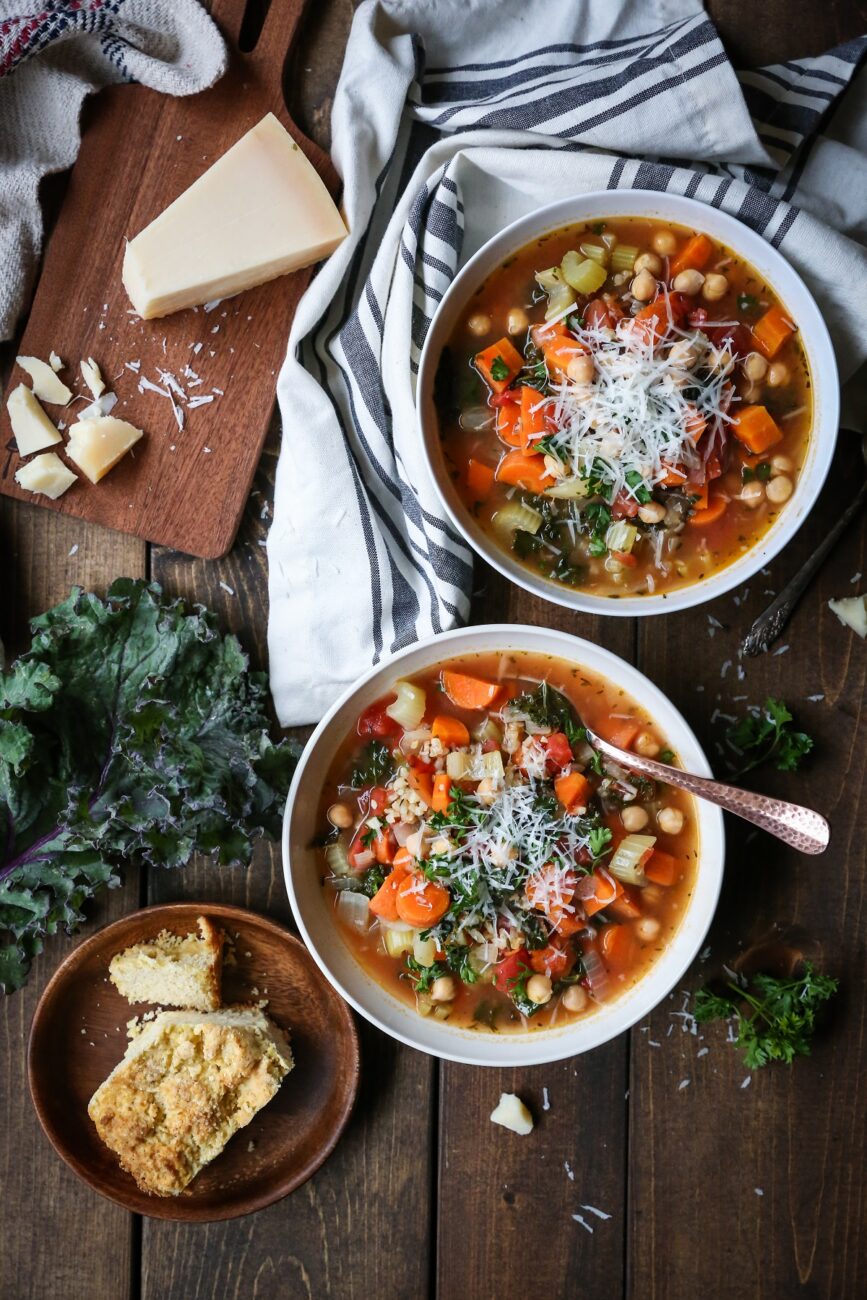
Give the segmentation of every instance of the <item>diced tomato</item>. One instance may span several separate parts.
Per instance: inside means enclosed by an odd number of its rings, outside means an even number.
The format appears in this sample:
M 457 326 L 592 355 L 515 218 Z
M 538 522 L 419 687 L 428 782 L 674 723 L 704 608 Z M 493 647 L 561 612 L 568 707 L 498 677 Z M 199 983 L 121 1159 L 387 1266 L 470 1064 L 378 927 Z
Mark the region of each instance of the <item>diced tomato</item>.
M 583 317 L 587 329 L 613 328 L 614 322 L 608 304 L 601 299 L 594 299 L 584 308 Z
M 503 992 L 509 992 L 520 977 L 529 967 L 529 954 L 527 949 L 522 947 L 515 951 L 511 952 L 497 963 L 494 973 L 494 985 Z
M 708 312 L 704 307 L 700 307 L 690 312 L 688 316 L 688 323 L 691 328 L 702 329 L 708 318 Z
M 423 759 L 416 755 L 410 755 L 407 760 L 409 768 L 419 772 L 432 773 L 436 770 L 434 763 Z
M 624 552 L 616 550 L 611 550 L 612 557 L 625 567 L 633 568 L 637 566 L 638 560 L 631 552 Z
M 535 972 L 547 975 L 553 979 L 557 979 L 568 973 L 574 965 L 577 956 L 571 950 L 565 949 L 557 944 L 550 944 L 543 948 L 535 950 L 530 954 L 529 961 L 530 966 Z
M 395 734 L 403 729 L 384 711 L 396 698 L 395 694 L 371 704 L 360 716 L 357 725 L 357 731 L 360 736 L 372 736 L 383 737 Z
M 612 504 L 612 516 L 616 519 L 631 518 L 637 515 L 639 508 L 639 503 L 635 498 L 625 491 L 620 491 Z
M 490 753 L 499 749 L 497 742 L 492 739 L 488 739 L 482 743 L 482 753 Z
M 553 770 L 557 770 L 572 762 L 574 757 L 571 746 L 565 734 L 561 732 L 555 732 L 543 739 L 545 745 L 547 765 Z
M 753 337 L 749 327 L 743 324 L 738 324 L 733 327 L 726 325 L 715 325 L 711 321 L 702 326 L 703 331 L 716 347 L 722 347 L 724 343 L 736 357 L 741 358 L 745 356 L 754 349 Z
M 510 403 L 515 404 L 519 404 L 519 398 L 516 389 L 507 389 L 503 393 L 497 394 L 491 393 L 488 397 L 488 404 L 493 407 L 497 408 Z
M 389 800 L 389 793 L 384 787 L 376 786 L 371 789 L 368 799 L 368 803 L 369 811 L 371 815 L 377 816 L 384 812 Z

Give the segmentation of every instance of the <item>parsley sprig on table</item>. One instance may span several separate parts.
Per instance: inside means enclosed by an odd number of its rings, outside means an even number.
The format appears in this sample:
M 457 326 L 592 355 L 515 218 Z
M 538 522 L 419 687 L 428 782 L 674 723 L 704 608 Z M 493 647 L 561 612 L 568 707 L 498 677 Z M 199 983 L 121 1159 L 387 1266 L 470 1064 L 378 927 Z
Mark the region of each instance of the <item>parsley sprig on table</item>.
M 815 974 L 811 963 L 805 963 L 802 976 L 786 979 L 760 974 L 754 975 L 747 988 L 731 982 L 727 986 L 733 996 L 716 993 L 708 987 L 701 988 L 696 995 L 693 1009 L 695 1018 L 700 1024 L 719 1019 L 733 1020 L 737 1035 L 734 1043 L 745 1051 L 745 1064 L 751 1069 L 762 1067 L 773 1060 L 790 1064 L 796 1056 L 810 1055 L 817 1008 L 838 990 L 838 981 L 828 976 Z
M 762 707 L 752 711 L 727 729 L 726 738 L 731 746 L 748 759 L 737 771 L 739 776 L 771 760 L 779 771 L 795 771 L 804 757 L 812 750 L 814 743 L 810 736 L 791 727 L 793 716 L 783 701 L 769 696 Z

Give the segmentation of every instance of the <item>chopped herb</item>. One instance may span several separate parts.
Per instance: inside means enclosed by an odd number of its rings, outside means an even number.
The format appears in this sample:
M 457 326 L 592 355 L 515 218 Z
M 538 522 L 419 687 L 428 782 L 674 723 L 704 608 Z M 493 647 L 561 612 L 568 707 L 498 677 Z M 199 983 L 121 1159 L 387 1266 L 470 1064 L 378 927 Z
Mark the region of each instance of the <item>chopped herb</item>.
M 503 359 L 498 355 L 493 359 L 490 369 L 491 377 L 496 381 L 500 382 L 508 379 L 510 373 L 509 368 Z
M 585 328 L 585 318 L 574 313 L 573 313 L 566 318 L 567 328 L 574 332 Z
M 627 485 L 631 490 L 634 498 L 639 504 L 646 504 L 652 500 L 652 495 L 645 483 L 640 473 L 636 470 L 629 470 L 625 476 L 625 481 Z
M 768 697 L 761 709 L 755 709 L 727 729 L 726 736 L 729 743 L 741 754 L 751 754 L 749 760 L 737 772 L 742 775 L 765 762 L 772 760 L 779 771 L 793 771 L 797 769 L 803 757 L 813 749 L 814 742 L 808 734 L 790 729 L 793 717 L 783 701 Z
M 609 828 L 602 826 L 594 826 L 589 833 L 589 849 L 594 859 L 598 859 L 606 853 L 613 837 L 612 832 Z
M 762 462 L 756 467 L 755 472 L 756 478 L 762 482 L 767 482 L 771 476 L 771 466 L 769 462 Z
M 694 1004 L 695 1019 L 700 1023 L 721 1019 L 733 1019 L 737 1034 L 735 1045 L 745 1050 L 745 1065 L 751 1069 L 762 1067 L 772 1061 L 781 1061 L 790 1064 L 796 1056 L 809 1056 L 817 1008 L 838 990 L 838 981 L 828 976 L 816 975 L 810 963 L 805 963 L 801 977 L 785 979 L 759 974 L 754 976 L 745 988 L 730 982 L 726 986 L 734 996 L 720 995 L 705 987 L 697 992 Z
M 550 576 L 560 582 L 570 586 L 576 586 L 583 579 L 585 572 L 582 566 L 573 565 L 562 553 L 550 569 Z
M 598 222 L 591 225 L 590 229 L 594 234 L 601 235 L 606 228 L 606 222 Z
M 436 979 L 441 976 L 450 972 L 448 966 L 442 962 L 435 962 L 429 967 L 422 966 L 414 957 L 408 954 L 405 958 L 406 970 L 409 976 L 413 989 L 418 993 L 428 992 Z
M 520 559 L 526 559 L 535 554 L 539 548 L 539 541 L 536 535 L 522 529 L 516 529 L 513 536 L 512 543 L 512 550 Z
M 737 305 L 740 312 L 747 312 L 755 310 L 758 305 L 758 301 L 756 297 L 750 294 L 740 294 L 737 299 Z
M 361 843 L 365 849 L 370 849 L 377 837 L 379 832 L 377 828 L 370 827 L 361 835 Z
M 381 783 L 394 773 L 394 762 L 390 748 L 380 741 L 374 741 L 369 743 L 359 764 L 353 768 L 350 779 L 351 788 L 357 789 Z
M 742 469 L 742 482 L 747 483 L 755 480 L 756 476 L 754 469 L 748 466 L 744 466 Z
M 556 435 L 551 434 L 537 440 L 534 445 L 537 451 L 550 455 L 559 460 L 563 460 L 556 445 Z
M 660 762 L 671 765 L 675 759 L 675 752 L 668 748 L 664 748 L 659 753 L 658 758 Z
M 457 974 L 464 984 L 470 985 L 476 983 L 479 977 L 478 973 L 470 961 L 470 947 L 453 943 L 446 948 L 446 962 L 449 970 Z
M 360 890 L 369 898 L 373 898 L 384 882 L 388 871 L 382 865 L 377 865 L 369 868 L 359 877 L 360 881 Z

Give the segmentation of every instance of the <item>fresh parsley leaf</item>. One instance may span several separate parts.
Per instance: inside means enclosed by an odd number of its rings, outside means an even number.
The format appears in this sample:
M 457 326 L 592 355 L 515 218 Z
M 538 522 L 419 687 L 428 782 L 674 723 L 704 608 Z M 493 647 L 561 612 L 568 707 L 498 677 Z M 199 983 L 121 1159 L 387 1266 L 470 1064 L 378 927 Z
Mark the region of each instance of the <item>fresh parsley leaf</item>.
M 0 987 L 8 992 L 20 987 L 46 936 L 74 929 L 84 917 L 85 905 L 103 886 L 118 885 L 124 865 L 184 866 L 195 851 L 213 854 L 223 864 L 249 864 L 256 837 L 279 836 L 281 813 L 298 751 L 293 744 L 269 740 L 268 693 L 264 674 L 250 672 L 248 660 L 235 636 L 221 634 L 213 616 L 201 607 L 165 598 L 158 584 L 121 578 L 112 583 L 104 599 L 75 587 L 68 598 L 32 622 L 32 646 L 0 679 L 0 818 L 5 829 L 0 858 Z
M 412 955 L 405 955 L 405 961 L 406 973 L 413 988 L 418 993 L 428 992 L 436 979 L 441 976 L 449 973 L 449 967 L 443 962 L 435 962 L 429 967 L 422 966 Z
M 478 973 L 471 963 L 469 958 L 470 950 L 469 946 L 458 944 L 451 944 L 446 947 L 446 962 L 449 970 L 457 974 L 464 984 L 470 985 L 476 983 L 479 977 Z
M 577 586 L 584 577 L 584 569 L 579 565 L 572 564 L 565 555 L 561 554 L 549 570 L 550 577 L 568 586 Z
M 492 361 L 490 369 L 491 377 L 496 381 L 500 382 L 508 379 L 510 372 L 507 364 L 498 354 Z
M 535 441 L 535 448 L 543 454 L 547 454 L 558 459 L 562 459 L 556 445 L 556 435 L 551 434 Z
M 388 873 L 386 868 L 377 864 L 376 866 L 372 866 L 362 873 L 359 878 L 361 891 L 369 898 L 373 898 L 383 884 Z
M 368 744 L 361 759 L 353 768 L 350 778 L 350 785 L 356 789 L 381 783 L 389 778 L 394 772 L 394 762 L 390 748 L 382 742 L 374 740 Z
M 733 1019 L 736 1032 L 735 1045 L 743 1049 L 745 1063 L 749 1069 L 760 1068 L 772 1061 L 792 1062 L 795 1057 L 810 1055 L 817 1009 L 838 990 L 838 981 L 828 976 L 815 974 L 812 964 L 805 962 L 803 975 L 786 980 L 758 973 L 745 988 L 731 982 L 726 986 L 733 996 L 719 994 L 706 987 L 697 991 L 692 1012 L 699 1023 L 722 1019 Z
M 592 828 L 589 833 L 589 850 L 595 860 L 605 855 L 613 838 L 612 831 L 608 828 L 600 825 Z
M 567 317 L 566 322 L 567 328 L 574 333 L 584 328 L 586 323 L 584 317 L 573 313 Z
M 755 469 L 755 475 L 758 480 L 762 482 L 767 482 L 771 476 L 771 466 L 769 462 L 760 462 Z
M 671 765 L 675 761 L 675 752 L 668 748 L 664 748 L 660 752 L 658 756 L 659 761 L 665 764 Z
M 741 475 L 743 484 L 756 480 L 756 475 L 755 470 L 749 466 L 743 466 Z
M 522 529 L 516 529 L 513 535 L 512 544 L 512 550 L 520 559 L 526 559 L 535 554 L 539 549 L 539 540 L 534 534 Z
M 738 775 L 742 775 L 763 763 L 772 760 L 779 771 L 795 771 L 804 756 L 812 750 L 814 742 L 806 733 L 794 730 L 789 725 L 795 720 L 783 701 L 768 697 L 761 708 L 753 710 L 727 729 L 726 737 L 731 746 L 744 755 L 752 755 L 738 771 Z
M 646 504 L 652 500 L 652 495 L 645 483 L 640 473 L 636 470 L 629 470 L 625 476 L 625 481 L 628 487 L 632 490 L 632 494 L 635 500 L 640 504 Z
M 591 225 L 590 229 L 594 234 L 601 235 L 604 231 L 606 227 L 606 222 L 598 222 Z
M 748 294 L 740 294 L 737 299 L 737 305 L 740 312 L 749 312 L 755 310 L 758 305 L 758 300 L 754 295 Z

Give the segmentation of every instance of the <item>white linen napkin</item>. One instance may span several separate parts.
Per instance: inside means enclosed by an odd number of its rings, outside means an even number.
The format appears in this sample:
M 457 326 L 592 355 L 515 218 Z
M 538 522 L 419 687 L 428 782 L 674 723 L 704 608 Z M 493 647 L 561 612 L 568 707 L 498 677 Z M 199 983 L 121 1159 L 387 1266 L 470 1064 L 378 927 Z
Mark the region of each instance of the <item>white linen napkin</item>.
M 422 458 L 415 427 L 413 388 L 421 346 L 436 306 L 460 264 L 501 227 L 544 203 L 593 190 L 647 188 L 684 194 L 737 216 L 781 250 L 806 279 L 825 313 L 845 379 L 867 358 L 867 249 L 867 166 L 863 146 L 867 120 L 863 93 L 847 112 L 835 111 L 867 48 L 867 37 L 827 53 L 737 76 L 698 0 L 568 0 L 535 0 L 531 6 L 492 0 L 365 0 L 354 19 L 332 115 L 334 161 L 344 180 L 344 203 L 351 235 L 321 270 L 299 306 L 277 388 L 283 427 L 269 555 L 271 684 L 279 719 L 286 725 L 314 721 L 358 675 L 389 652 L 467 619 L 472 577 L 472 554 L 444 519 Z
M 82 4 L 80 0 L 47 0 L 30 7 L 17 0 L 0 0 L 0 340 L 10 339 L 29 294 L 41 249 L 42 221 L 38 192 L 42 177 L 68 169 L 76 158 L 80 144 L 79 116 L 85 96 L 107 85 L 133 80 L 171 95 L 191 95 L 212 84 L 225 70 L 226 52 L 219 29 L 195 0 L 113 0 L 106 4 Z

